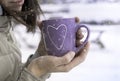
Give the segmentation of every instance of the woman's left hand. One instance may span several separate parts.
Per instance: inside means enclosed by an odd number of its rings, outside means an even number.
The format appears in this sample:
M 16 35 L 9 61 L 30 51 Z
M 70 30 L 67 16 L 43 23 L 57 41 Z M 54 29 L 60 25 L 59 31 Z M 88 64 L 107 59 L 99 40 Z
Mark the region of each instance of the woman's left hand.
M 79 51 L 74 58 L 67 66 L 71 67 L 72 68 L 78 65 L 84 61 L 85 60 L 89 50 L 90 44 L 89 40 L 84 47 L 80 50 Z M 81 39 L 84 37 L 82 33 L 81 29 L 79 29 L 76 34 L 76 47 L 79 47 L 82 43 Z M 76 23 L 79 23 L 80 21 L 78 17 L 75 17 Z

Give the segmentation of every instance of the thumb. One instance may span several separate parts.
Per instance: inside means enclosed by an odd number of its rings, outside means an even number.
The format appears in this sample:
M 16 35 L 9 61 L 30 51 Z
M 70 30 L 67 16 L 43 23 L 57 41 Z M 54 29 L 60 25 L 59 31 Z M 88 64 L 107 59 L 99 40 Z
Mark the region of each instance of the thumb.
M 42 29 L 42 21 L 37 21 L 37 24 L 40 30 Z

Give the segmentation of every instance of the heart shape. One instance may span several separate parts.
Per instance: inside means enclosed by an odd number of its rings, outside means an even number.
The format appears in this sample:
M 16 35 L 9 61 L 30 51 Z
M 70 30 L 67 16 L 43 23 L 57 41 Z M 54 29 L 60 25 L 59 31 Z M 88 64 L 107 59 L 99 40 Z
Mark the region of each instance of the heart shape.
M 63 24 L 60 25 L 56 27 L 51 25 L 50 24 L 47 28 L 47 32 L 50 40 L 55 47 L 59 50 L 62 48 L 66 37 L 67 30 L 67 26 Z

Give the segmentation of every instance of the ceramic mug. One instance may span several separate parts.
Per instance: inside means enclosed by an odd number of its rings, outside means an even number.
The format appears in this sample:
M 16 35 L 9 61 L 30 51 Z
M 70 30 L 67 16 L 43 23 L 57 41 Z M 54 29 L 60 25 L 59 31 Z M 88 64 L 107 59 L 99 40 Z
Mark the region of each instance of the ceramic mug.
M 79 24 L 75 22 L 75 18 L 62 18 L 64 19 L 59 19 L 43 20 L 42 22 L 43 26 L 42 28 L 42 32 L 41 30 L 43 38 L 45 47 L 46 50 L 49 55 L 62 56 L 69 51 L 75 51 L 76 53 L 81 49 L 82 49 L 87 42 L 88 40 L 90 31 L 89 30 L 87 26 L 80 24 Z M 80 28 L 85 28 L 87 32 L 87 35 L 85 39 L 82 44 L 78 47 L 76 47 L 76 31 L 77 33 L 78 29 L 82 29 Z

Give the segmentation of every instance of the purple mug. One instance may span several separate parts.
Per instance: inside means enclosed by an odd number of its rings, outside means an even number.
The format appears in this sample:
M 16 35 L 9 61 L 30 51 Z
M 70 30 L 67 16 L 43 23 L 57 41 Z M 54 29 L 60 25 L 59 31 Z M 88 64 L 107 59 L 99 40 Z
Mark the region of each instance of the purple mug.
M 58 56 L 62 56 L 69 51 L 75 51 L 76 53 L 81 49 L 82 49 L 87 42 L 89 37 L 89 30 L 87 26 L 79 24 L 75 22 L 75 18 L 65 18 L 63 19 L 57 19 L 45 20 L 41 23 L 43 23 L 42 32 L 42 34 L 45 46 L 45 48 L 48 54 L 51 55 Z M 78 47 L 76 47 L 76 33 L 78 29 L 80 29 L 81 28 L 85 28 L 87 31 L 87 35 L 85 39 L 82 44 Z

